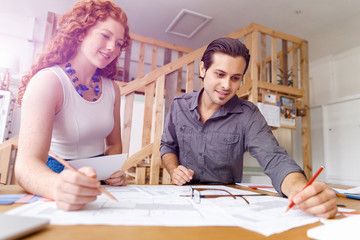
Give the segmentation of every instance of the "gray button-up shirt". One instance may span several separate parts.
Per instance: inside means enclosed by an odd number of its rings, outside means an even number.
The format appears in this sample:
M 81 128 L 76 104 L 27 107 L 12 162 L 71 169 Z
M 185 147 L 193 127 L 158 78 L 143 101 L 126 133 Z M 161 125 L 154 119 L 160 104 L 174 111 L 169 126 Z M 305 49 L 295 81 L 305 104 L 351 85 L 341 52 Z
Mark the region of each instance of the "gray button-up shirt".
M 245 100 L 239 99 L 236 95 L 220 108 L 203 124 L 200 120 L 200 115 L 198 109 L 199 98 L 203 91 L 196 93 L 189 93 L 181 95 L 175 97 L 171 105 L 169 113 L 165 121 L 160 150 L 161 156 L 167 153 L 173 153 L 177 155 L 179 160 L 179 164 L 183 165 L 187 168 L 194 170 L 194 175 L 191 184 L 201 183 L 224 184 L 231 184 L 241 182 L 243 173 L 243 156 L 246 149 L 258 161 L 263 170 L 271 179 L 273 185 L 280 194 L 281 192 L 281 184 L 286 175 L 292 172 L 300 172 L 304 174 L 302 170 L 293 159 L 288 156 L 284 148 L 279 146 L 264 118 L 256 106 L 250 102 Z

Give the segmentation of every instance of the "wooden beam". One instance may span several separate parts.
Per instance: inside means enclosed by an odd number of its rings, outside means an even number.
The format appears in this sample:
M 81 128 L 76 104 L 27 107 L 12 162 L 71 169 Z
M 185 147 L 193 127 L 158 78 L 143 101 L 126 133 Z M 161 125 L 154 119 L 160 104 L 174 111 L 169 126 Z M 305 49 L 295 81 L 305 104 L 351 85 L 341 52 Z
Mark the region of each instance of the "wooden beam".
M 123 77 L 123 81 L 125 82 L 129 82 L 130 80 L 130 71 L 131 55 L 131 47 L 132 43 L 130 42 L 128 47 L 125 52 L 124 60 Z M 127 95 L 126 93 L 125 95 Z
M 304 91 L 303 89 L 299 89 L 283 85 L 279 85 L 266 82 L 259 82 L 258 84 L 258 88 L 265 89 L 281 93 L 283 93 L 299 98 L 304 96 Z
M 145 86 L 150 83 L 153 82 L 162 75 L 165 75 L 176 70 L 183 67 L 185 65 L 194 61 L 201 56 L 205 50 L 206 46 L 196 50 L 190 54 L 188 54 L 179 59 L 176 60 L 171 63 L 156 69 L 147 74 L 143 77 L 142 77 L 130 82 L 125 86 L 121 87 L 121 96 L 126 95 L 131 92 L 133 92 L 140 88 Z
M 161 162 L 160 153 L 160 146 L 162 131 L 163 108 L 164 91 L 165 79 L 165 75 L 162 75 L 156 82 L 155 108 L 155 119 L 153 149 L 151 158 L 150 177 L 150 184 L 157 184 L 159 183 L 160 171 Z
M 146 44 L 143 42 L 141 42 L 140 46 L 140 50 L 138 64 L 138 69 L 137 78 L 143 77 L 144 75 L 145 56 Z
M 153 107 L 154 98 L 155 90 L 155 84 L 154 82 L 149 84 L 145 87 L 144 97 L 145 95 L 144 104 L 144 120 L 143 124 L 142 143 L 142 147 L 143 147 L 149 144 L 151 140 L 151 136 Z M 158 47 L 154 45 L 153 44 L 152 53 L 152 57 L 151 70 L 152 70 L 156 69 L 157 63 Z
M 137 34 L 131 33 L 130 32 L 130 36 L 132 40 L 136 40 L 137 41 L 146 43 L 173 50 L 178 51 L 185 53 L 189 53 L 195 50 L 193 49 L 192 49 L 169 43 L 146 37 Z
M 266 35 L 262 33 L 260 33 L 260 68 L 260 81 L 266 81 Z
M 255 30 L 252 34 L 251 53 L 250 52 L 251 56 L 250 60 L 251 62 L 251 70 L 250 68 L 251 74 L 251 78 L 252 84 L 251 93 L 249 97 L 249 100 L 256 105 L 257 105 L 258 101 L 258 85 L 260 82 L 259 83 L 258 70 L 258 64 L 257 66 L 258 60 L 258 34 L 260 34 L 256 31 Z
M 273 37 L 279 38 L 284 40 L 298 44 L 302 44 L 301 43 L 306 40 L 287 34 L 276 30 L 274 30 L 258 24 L 253 23 L 251 24 L 254 31 L 256 31 L 264 33 Z
M 165 93 L 166 91 L 165 100 L 165 109 L 164 116 L 167 116 L 168 110 L 169 112 L 170 105 L 172 101 L 176 94 L 177 90 L 177 78 L 178 74 L 177 70 L 166 75 L 165 80 Z M 165 49 L 164 64 L 165 65 L 171 62 L 172 56 L 172 51 L 169 49 Z
M 287 46 L 287 42 L 286 40 L 282 40 L 282 69 L 283 73 L 282 75 L 283 85 L 288 86 L 288 55 L 287 51 L 288 47 Z
M 0 160 L 1 158 L 0 165 L 0 183 L 5 185 L 8 184 L 8 177 L 10 173 L 11 159 L 12 150 L 12 146 L 11 145 L 7 145 L 7 146 L 2 147 L 0 153 Z
M 194 62 L 192 62 L 188 64 L 187 63 L 186 79 L 186 92 L 193 92 L 194 90 L 194 76 L 195 66 Z
M 177 72 L 178 72 L 177 81 L 177 92 L 181 92 L 182 88 L 183 70 L 182 68 L 179 68 Z M 178 59 L 182 57 L 183 55 L 183 53 L 182 52 L 178 52 Z
M 291 67 L 293 75 L 292 77 L 293 81 L 293 87 L 297 88 L 299 87 L 298 78 L 298 48 L 294 47 L 293 46 L 291 53 L 290 51 L 291 61 Z
M 132 120 L 133 111 L 134 99 L 135 93 L 131 93 L 125 96 L 124 122 L 122 132 L 122 137 L 123 153 L 129 153 L 130 145 L 131 134 Z
M 153 143 L 150 144 L 144 147 L 139 151 L 127 158 L 126 160 L 121 168 L 121 170 L 126 171 L 132 167 L 136 164 L 152 154 L 153 148 Z
M 312 177 L 312 156 L 311 143 L 311 139 L 310 110 L 309 87 L 309 74 L 308 51 L 308 42 L 304 41 L 301 45 L 300 50 L 301 48 L 300 56 L 301 78 L 301 87 L 304 93 L 302 104 L 302 108 L 305 108 L 306 112 L 306 116 L 301 117 L 302 132 L 302 136 L 303 168 L 305 173 L 308 178 Z
M 277 63 L 277 38 L 273 37 L 271 39 L 271 81 L 273 84 L 277 84 L 277 74 L 278 70 Z
M 252 41 L 251 38 L 252 34 L 246 34 L 244 37 L 244 43 L 249 50 L 250 51 L 252 46 L 251 45 Z M 250 81 L 251 81 L 251 62 L 250 60 L 249 65 L 247 71 L 244 77 L 244 80 L 245 84 Z

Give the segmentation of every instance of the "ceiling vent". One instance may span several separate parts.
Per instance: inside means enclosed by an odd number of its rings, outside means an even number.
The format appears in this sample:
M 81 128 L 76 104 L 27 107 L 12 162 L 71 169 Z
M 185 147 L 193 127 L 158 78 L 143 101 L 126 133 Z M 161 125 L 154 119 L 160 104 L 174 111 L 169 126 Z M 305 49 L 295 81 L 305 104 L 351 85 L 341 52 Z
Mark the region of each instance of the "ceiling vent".
M 208 22 L 213 18 L 190 10 L 184 9 L 183 8 L 171 23 L 166 30 L 166 32 L 174 34 L 180 36 L 188 38 L 190 38 L 195 34 Z

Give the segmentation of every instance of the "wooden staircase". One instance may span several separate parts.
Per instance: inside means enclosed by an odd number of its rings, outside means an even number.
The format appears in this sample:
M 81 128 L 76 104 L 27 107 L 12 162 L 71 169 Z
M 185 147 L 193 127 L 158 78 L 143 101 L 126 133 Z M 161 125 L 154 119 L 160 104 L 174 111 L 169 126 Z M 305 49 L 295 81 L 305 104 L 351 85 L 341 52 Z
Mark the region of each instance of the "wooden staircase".
M 142 136 L 141 142 L 138 143 L 141 149 L 129 157 L 124 165 L 124 170 L 129 166 L 135 166 L 127 171 L 131 182 L 138 184 L 167 184 L 171 182 L 168 172 L 162 167 L 159 150 L 162 131 L 163 121 L 167 113 L 168 108 L 174 96 L 183 92 L 192 92 L 201 89 L 203 81 L 194 81 L 198 77 L 195 68 L 205 50 L 206 46 L 193 51 L 189 49 L 132 34 L 132 44 L 139 44 L 138 71 L 137 78 L 129 82 L 129 67 L 132 48 L 125 53 L 122 81 L 117 82 L 119 86 L 121 95 L 125 98 L 125 106 L 122 132 L 123 152 L 128 153 L 130 147 L 131 129 L 139 126 L 133 126 L 134 108 L 134 97 L 136 93 L 144 94 L 144 114 Z M 256 104 L 262 101 L 264 93 L 279 94 L 294 98 L 297 102 L 297 109 L 301 114 L 303 162 L 303 167 L 307 176 L 311 177 L 312 172 L 310 127 L 309 92 L 308 41 L 254 23 L 226 36 L 243 41 L 250 50 L 251 58 L 249 68 L 245 76 L 241 87 L 237 93 L 239 97 L 249 100 Z M 145 74 L 145 55 L 148 44 L 152 48 L 151 65 L 151 71 Z M 157 67 L 158 51 L 161 48 L 165 49 L 165 65 Z M 278 84 L 279 67 L 285 74 L 282 85 Z M 170 62 L 169 52 L 177 52 L 177 59 Z M 290 70 L 292 74 L 292 86 L 288 85 L 290 76 L 286 75 Z

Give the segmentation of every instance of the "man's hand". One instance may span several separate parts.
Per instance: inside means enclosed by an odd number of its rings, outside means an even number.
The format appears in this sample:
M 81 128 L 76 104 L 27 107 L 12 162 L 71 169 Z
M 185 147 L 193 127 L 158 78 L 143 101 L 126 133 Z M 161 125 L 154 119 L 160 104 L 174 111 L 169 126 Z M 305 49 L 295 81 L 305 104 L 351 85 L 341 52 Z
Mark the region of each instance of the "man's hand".
M 327 187 L 326 183 L 320 182 L 314 182 L 313 184 L 307 187 L 303 190 L 296 193 L 290 194 L 289 199 L 290 202 L 293 201 L 296 207 L 306 212 L 322 218 L 330 218 L 335 216 L 337 212 L 336 197 L 334 191 Z
M 179 186 L 183 185 L 187 182 L 190 182 L 191 179 L 194 174 L 194 171 L 190 169 L 188 169 L 182 165 L 178 165 L 171 173 L 172 182 L 177 185 Z
M 121 170 L 119 170 L 111 175 L 110 178 L 106 179 L 105 182 L 107 184 L 112 186 L 116 186 L 127 185 L 127 181 L 125 173 Z
M 96 173 L 94 169 L 89 167 L 85 167 L 80 169 L 76 171 L 66 169 L 59 174 L 59 177 L 55 187 L 55 200 L 58 208 L 64 210 L 68 211 L 79 210 L 84 207 L 84 205 L 95 200 L 96 200 L 97 196 L 101 194 L 100 190 L 98 190 L 100 183 L 96 178 Z

